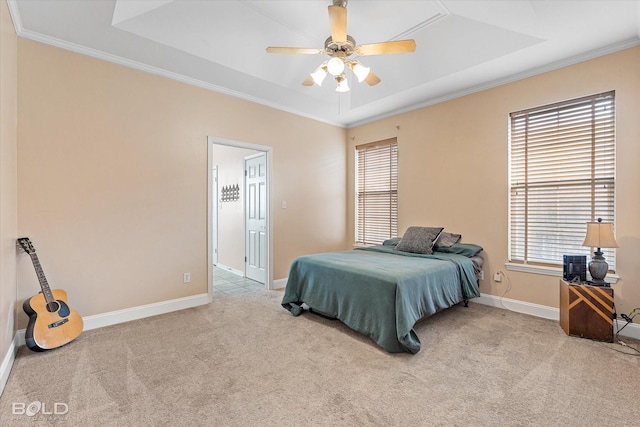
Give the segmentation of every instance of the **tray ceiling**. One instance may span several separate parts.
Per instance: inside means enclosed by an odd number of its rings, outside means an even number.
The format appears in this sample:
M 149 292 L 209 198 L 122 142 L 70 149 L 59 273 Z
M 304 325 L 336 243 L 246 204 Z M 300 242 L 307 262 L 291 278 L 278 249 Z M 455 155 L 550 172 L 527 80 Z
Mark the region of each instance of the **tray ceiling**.
M 360 57 L 360 62 L 370 67 L 383 81 L 374 87 L 359 83 L 349 75 L 350 92 L 338 93 L 329 78 L 322 86 L 301 86 L 302 81 L 328 56 L 321 55 L 266 54 L 266 46 L 285 46 L 322 48 L 330 32 L 327 8 L 332 1 L 228 1 L 164 0 L 142 1 L 120 0 L 65 1 L 61 0 L 8 0 L 18 35 L 164 76 L 325 122 L 348 127 L 441 101 L 640 44 L 640 1 L 459 1 L 376 1 L 352 0 L 348 2 L 348 32 L 359 44 L 413 38 L 417 46 L 415 53 Z

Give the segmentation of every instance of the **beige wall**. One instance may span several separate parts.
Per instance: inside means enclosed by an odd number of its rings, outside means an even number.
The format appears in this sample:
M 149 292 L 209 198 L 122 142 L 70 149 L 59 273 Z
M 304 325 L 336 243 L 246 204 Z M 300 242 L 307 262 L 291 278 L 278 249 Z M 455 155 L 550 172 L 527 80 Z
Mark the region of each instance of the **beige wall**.
M 637 47 L 415 111 L 354 128 L 348 131 L 349 234 L 353 236 L 353 147 L 358 144 L 397 136 L 399 147 L 399 230 L 401 234 L 410 225 L 444 226 L 448 231 L 462 233 L 464 241 L 483 245 L 486 262 L 485 279 L 481 284 L 481 292 L 499 296 L 504 293 L 509 281 L 498 283 L 488 280 L 497 269 L 507 272 L 512 287 L 505 297 L 543 305 L 558 307 L 558 277 L 508 271 L 504 267 L 508 259 L 508 172 L 507 125 L 510 112 L 585 95 L 612 90 L 616 90 L 617 138 L 616 229 L 619 248 L 617 254 L 617 271 L 621 279 L 614 287 L 617 309 L 622 314 L 640 305 L 640 264 L 637 260 L 640 249 L 640 167 L 640 47 Z
M 288 209 L 274 209 L 274 279 L 285 278 L 292 258 L 306 252 L 346 248 L 346 174 L 345 130 L 234 98 L 20 38 L 18 44 L 19 100 L 18 129 L 18 233 L 31 237 L 51 286 L 68 291 L 70 305 L 85 316 L 207 292 L 207 135 L 273 147 L 273 204 L 280 207 L 280 200 L 288 200 Z M 18 302 L 38 292 L 39 286 L 29 259 L 21 256 L 18 262 Z M 183 284 L 183 272 L 191 272 L 191 283 Z M 19 327 L 25 327 L 26 315 L 18 314 Z
M 7 354 L 14 337 L 14 308 L 16 301 L 16 248 L 17 226 L 17 77 L 17 39 L 6 2 L 2 0 L 0 4 L 0 363 Z M 4 384 L 0 384 L 1 391 Z

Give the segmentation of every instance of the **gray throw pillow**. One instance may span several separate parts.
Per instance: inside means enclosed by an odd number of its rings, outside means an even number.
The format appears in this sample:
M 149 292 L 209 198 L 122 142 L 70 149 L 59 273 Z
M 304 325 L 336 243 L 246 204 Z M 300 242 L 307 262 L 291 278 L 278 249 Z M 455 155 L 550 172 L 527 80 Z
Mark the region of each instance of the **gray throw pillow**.
M 399 242 L 401 240 L 399 237 L 395 237 L 393 238 L 387 239 L 383 241 L 383 245 L 386 246 L 391 246 L 395 247 Z
M 436 240 L 434 244 L 434 250 L 444 247 L 449 247 L 457 243 L 461 240 L 461 234 L 456 234 L 450 233 L 443 231 Z
M 427 254 L 432 254 L 434 242 L 442 231 L 444 227 L 426 227 L 411 226 L 407 230 L 396 247 L 396 250 L 414 253 Z
M 457 243 L 449 247 L 443 247 L 437 248 L 437 251 L 441 253 L 448 253 L 457 254 L 469 257 L 472 257 L 477 255 L 484 249 L 480 246 L 475 244 L 467 243 Z

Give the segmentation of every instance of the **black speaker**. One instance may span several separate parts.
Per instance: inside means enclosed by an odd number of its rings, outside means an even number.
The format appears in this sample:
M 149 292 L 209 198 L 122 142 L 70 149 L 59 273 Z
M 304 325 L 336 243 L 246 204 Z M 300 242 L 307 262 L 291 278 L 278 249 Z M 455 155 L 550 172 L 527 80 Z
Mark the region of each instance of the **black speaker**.
M 582 282 L 586 282 L 586 273 L 587 263 L 585 255 L 563 255 L 563 279 L 568 282 L 572 282 L 577 281 Z

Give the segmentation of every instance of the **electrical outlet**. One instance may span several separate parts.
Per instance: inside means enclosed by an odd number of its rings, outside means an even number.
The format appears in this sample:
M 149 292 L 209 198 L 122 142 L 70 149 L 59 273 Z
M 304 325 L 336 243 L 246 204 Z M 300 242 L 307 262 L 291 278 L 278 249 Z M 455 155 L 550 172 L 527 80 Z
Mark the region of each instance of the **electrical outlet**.
M 479 276 L 479 280 L 484 280 L 484 272 L 485 271 L 481 270 Z
M 502 280 L 501 272 L 499 271 L 494 274 L 494 281 L 497 282 L 501 282 Z
M 190 273 L 186 272 L 188 273 L 184 273 L 183 278 L 183 283 L 189 283 L 190 281 Z

